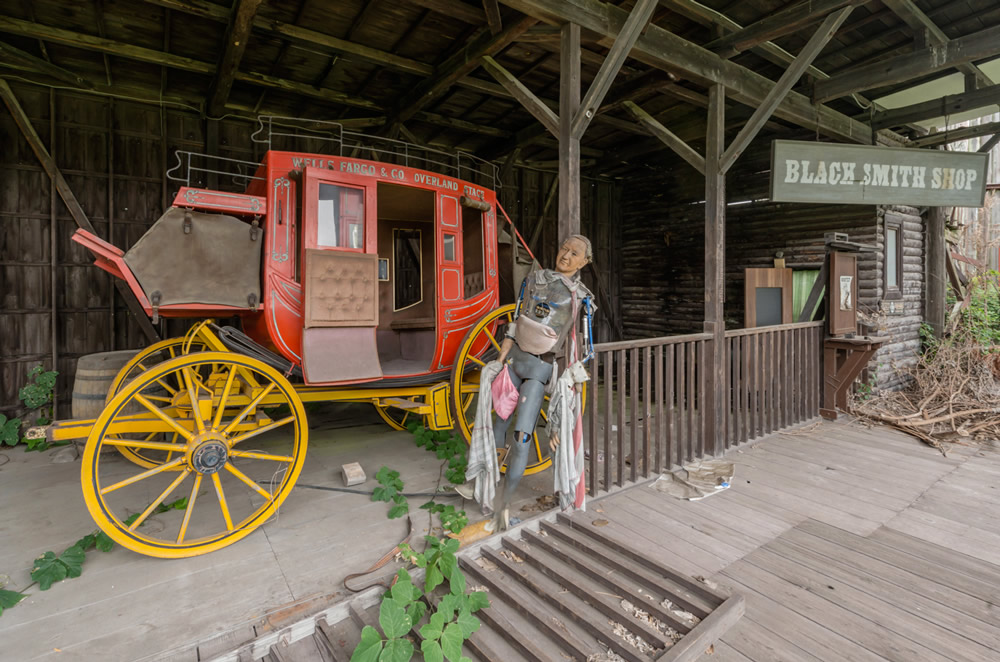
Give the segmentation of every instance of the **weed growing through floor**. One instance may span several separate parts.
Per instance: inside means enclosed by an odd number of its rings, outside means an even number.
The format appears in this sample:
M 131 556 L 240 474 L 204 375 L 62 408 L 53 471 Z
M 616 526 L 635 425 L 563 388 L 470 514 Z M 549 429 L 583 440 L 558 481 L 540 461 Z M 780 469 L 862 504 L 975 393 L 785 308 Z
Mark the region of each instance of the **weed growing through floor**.
M 19 391 L 19 397 L 25 407 L 35 412 L 35 426 L 49 425 L 53 414 L 53 397 L 58 371 L 45 371 L 43 364 L 36 364 L 27 373 L 27 383 Z M 27 445 L 26 451 L 43 451 L 51 447 L 71 443 L 67 441 L 50 444 L 44 438 L 38 439 L 21 438 L 22 418 L 9 419 L 0 413 L 0 445 L 14 446 L 23 440 Z
M 48 591 L 53 584 L 69 578 L 75 578 L 81 575 L 87 552 L 93 549 L 103 552 L 110 552 L 114 547 L 115 543 L 107 534 L 98 529 L 80 539 L 57 556 L 53 551 L 47 551 L 35 559 L 30 576 L 34 583 L 28 586 L 25 590 L 37 583 L 41 591 Z M 25 598 L 29 594 L 2 589 L 0 593 L 0 615 L 6 609 L 12 607 Z M 152 514 L 158 514 L 174 510 L 186 510 L 189 498 L 183 497 L 170 503 L 157 505 Z M 122 522 L 128 527 L 137 520 L 141 513 L 137 512 Z
M 351 656 L 351 662 L 407 662 L 415 653 L 414 641 L 407 635 L 419 626 L 423 658 L 427 662 L 472 662 L 461 654 L 464 643 L 480 626 L 480 620 L 473 613 L 490 605 L 488 597 L 483 591 L 466 592 L 466 579 L 460 568 L 456 554 L 460 544 L 458 539 L 425 536 L 426 548 L 419 554 L 406 543 L 399 545 L 402 556 L 424 571 L 423 581 L 415 580 L 405 568 L 398 570 L 391 587 L 383 596 L 379 613 L 379 630 L 369 625 L 363 628 L 360 642 Z M 401 493 L 403 485 L 398 472 L 382 467 L 376 476 L 384 490 L 372 495 L 373 500 L 389 501 L 395 504 L 390 510 L 390 514 L 400 506 L 395 497 L 405 500 Z
M 413 421 L 406 427 L 414 436 L 416 445 L 434 453 L 438 459 L 447 462 L 444 475 L 447 480 L 454 485 L 462 484 L 465 480 L 468 446 L 462 439 L 450 431 L 438 431 L 430 430 Z M 464 510 L 457 509 L 453 506 L 437 503 L 432 499 L 419 507 L 437 515 L 444 529 L 456 534 L 468 524 L 468 519 Z

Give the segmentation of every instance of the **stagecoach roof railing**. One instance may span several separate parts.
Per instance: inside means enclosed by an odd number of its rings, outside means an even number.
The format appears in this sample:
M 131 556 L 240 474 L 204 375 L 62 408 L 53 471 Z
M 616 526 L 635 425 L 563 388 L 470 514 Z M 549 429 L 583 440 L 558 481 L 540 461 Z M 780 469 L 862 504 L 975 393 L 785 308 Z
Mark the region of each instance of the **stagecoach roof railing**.
M 261 164 L 255 162 L 182 150 L 177 150 L 175 154 L 176 162 L 166 173 L 166 177 L 170 180 L 182 183 L 185 187 L 192 187 L 192 180 L 196 186 L 202 186 L 206 184 L 208 176 L 213 175 L 231 178 L 233 186 L 245 188 L 253 180 L 266 181 L 266 178 L 255 174 Z
M 347 130 L 339 122 L 267 115 L 258 116 L 258 127 L 250 139 L 273 150 L 275 138 L 293 141 L 317 140 L 335 145 L 336 154 L 353 158 L 367 151 L 378 161 L 390 161 L 394 157 L 403 159 L 402 165 L 432 169 L 440 169 L 441 173 L 474 182 L 479 178 L 489 182 L 489 186 L 493 191 L 500 188 L 499 167 L 495 164 L 461 150 L 449 151 L 409 142 Z

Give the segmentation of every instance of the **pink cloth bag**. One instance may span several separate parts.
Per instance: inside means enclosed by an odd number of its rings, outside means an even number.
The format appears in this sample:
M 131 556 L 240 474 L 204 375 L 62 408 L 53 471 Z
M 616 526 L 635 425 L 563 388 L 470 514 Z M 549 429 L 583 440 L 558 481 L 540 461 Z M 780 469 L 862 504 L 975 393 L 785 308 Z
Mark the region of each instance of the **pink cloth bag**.
M 493 408 L 503 420 L 507 420 L 517 405 L 519 394 L 509 375 L 509 366 L 505 364 L 502 370 L 493 381 L 491 385 Z

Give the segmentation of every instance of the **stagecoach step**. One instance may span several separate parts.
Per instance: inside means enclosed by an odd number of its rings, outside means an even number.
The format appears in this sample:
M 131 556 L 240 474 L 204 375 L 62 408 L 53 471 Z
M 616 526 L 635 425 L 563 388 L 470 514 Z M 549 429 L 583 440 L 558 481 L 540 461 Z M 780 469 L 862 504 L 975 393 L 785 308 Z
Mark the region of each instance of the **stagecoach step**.
M 689 578 L 636 548 L 624 529 L 584 512 L 569 516 L 549 512 L 499 536 L 482 541 L 458 553 L 470 590 L 486 591 L 492 606 L 475 612 L 482 625 L 464 645 L 462 655 L 483 662 L 502 662 L 624 659 L 630 662 L 688 662 L 712 659 L 709 647 L 743 616 L 744 598 L 704 580 Z M 238 662 L 249 659 L 271 662 L 348 662 L 365 626 L 378 626 L 382 587 L 375 587 L 346 602 L 328 604 L 302 620 L 249 641 L 227 654 L 199 659 Z M 407 634 L 416 652 L 413 660 L 422 661 L 420 623 Z M 435 610 L 436 594 L 427 599 L 429 612 Z
M 421 414 L 428 414 L 432 411 L 430 405 L 420 401 L 416 401 L 397 398 L 383 398 L 379 401 L 385 405 Z

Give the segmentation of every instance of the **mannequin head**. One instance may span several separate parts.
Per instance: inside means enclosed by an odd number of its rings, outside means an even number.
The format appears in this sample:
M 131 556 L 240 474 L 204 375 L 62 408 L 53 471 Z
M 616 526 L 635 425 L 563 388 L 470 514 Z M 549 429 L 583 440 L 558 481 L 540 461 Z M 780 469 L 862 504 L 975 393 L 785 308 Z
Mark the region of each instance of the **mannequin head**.
M 590 241 L 582 235 L 571 235 L 562 244 L 557 254 L 555 271 L 567 276 L 573 276 L 584 266 L 592 261 L 592 249 Z

